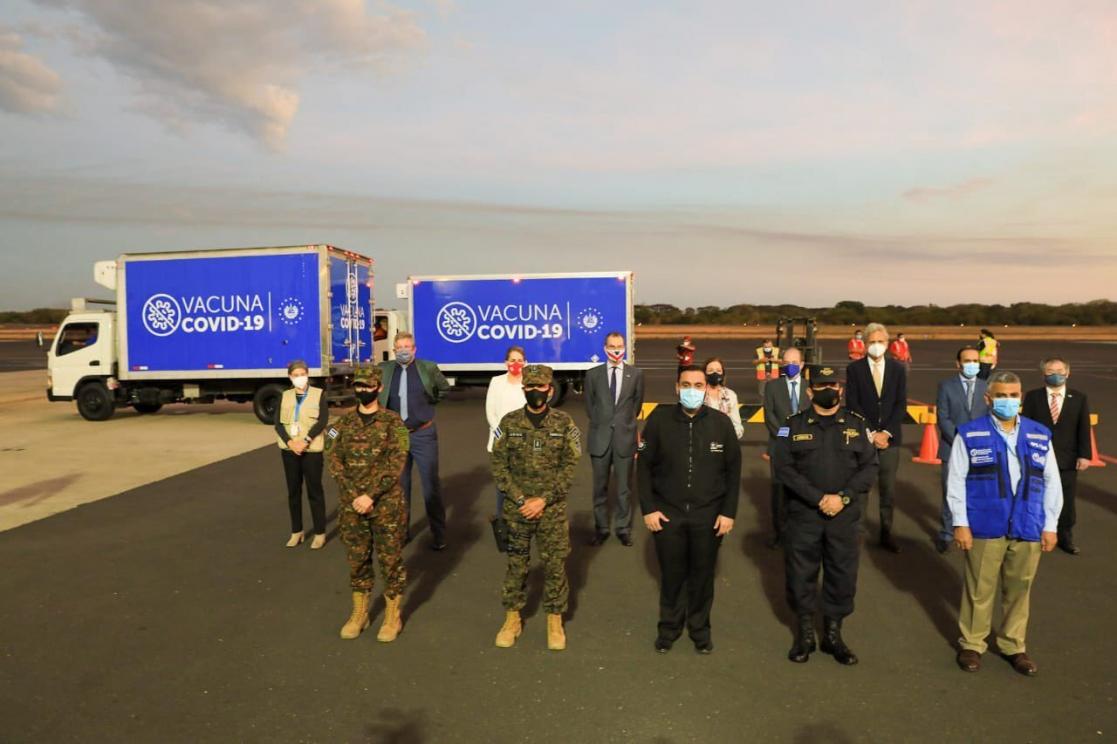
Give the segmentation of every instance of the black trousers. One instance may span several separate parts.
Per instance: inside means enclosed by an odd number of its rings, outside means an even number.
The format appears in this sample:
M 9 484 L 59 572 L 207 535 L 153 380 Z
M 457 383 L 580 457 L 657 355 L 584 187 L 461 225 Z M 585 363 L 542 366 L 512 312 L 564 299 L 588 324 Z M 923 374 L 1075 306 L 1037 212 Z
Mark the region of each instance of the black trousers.
M 878 481 L 880 525 L 882 531 L 892 532 L 894 509 L 893 503 L 898 469 L 900 461 L 901 447 L 891 446 L 884 450 L 878 450 L 878 460 L 879 466 Z
M 980 363 L 977 378 L 983 380 L 988 380 L 993 369 L 992 363 Z
M 302 506 L 302 490 L 305 483 L 315 534 L 326 534 L 325 502 L 323 486 L 323 474 L 324 460 L 323 453 L 306 452 L 300 456 L 288 450 L 280 450 L 288 489 L 288 500 L 292 533 L 303 531 Z
M 770 459 L 770 493 L 773 536 L 781 539 L 785 534 L 787 522 L 787 501 L 789 497 L 782 483 L 779 482 L 774 468 L 774 463 Z
M 797 615 L 813 615 L 818 609 L 818 582 L 820 567 L 823 572 L 821 609 L 825 617 L 841 619 L 853 613 L 859 558 L 858 530 L 861 513 L 861 497 L 857 497 L 836 516 L 827 518 L 818 509 L 805 504 L 797 498 L 791 498 L 785 544 L 786 597 L 789 605 Z
M 666 508 L 662 510 L 669 520 L 660 532 L 653 533 L 654 545 L 661 573 L 660 610 L 658 628 L 658 637 L 671 642 L 681 636 L 685 624 L 690 637 L 696 644 L 708 642 L 711 636 L 710 617 L 714 593 L 714 577 L 717 553 L 721 543 L 714 530 L 714 524 L 718 514 L 717 510 L 708 508 L 697 511 L 685 512 Z
M 609 535 L 610 527 L 607 502 L 608 496 L 610 469 L 616 474 L 617 507 L 614 513 L 614 524 L 617 535 L 630 534 L 632 526 L 632 502 L 631 485 L 634 461 L 633 456 L 624 457 L 616 454 L 615 449 L 611 446 L 602 456 L 591 456 L 593 480 L 593 506 L 595 530 L 598 534 Z
M 1064 499 L 1063 507 L 1058 520 L 1058 534 L 1061 540 L 1072 536 L 1072 530 L 1076 523 L 1076 515 L 1075 498 L 1077 482 L 1077 470 L 1059 470 Z

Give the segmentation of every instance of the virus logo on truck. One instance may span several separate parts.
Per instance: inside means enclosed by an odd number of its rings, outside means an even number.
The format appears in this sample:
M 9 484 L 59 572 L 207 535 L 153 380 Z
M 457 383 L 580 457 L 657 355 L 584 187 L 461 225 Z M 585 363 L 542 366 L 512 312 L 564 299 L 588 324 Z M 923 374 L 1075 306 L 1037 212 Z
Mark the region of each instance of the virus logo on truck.
M 462 343 L 472 338 L 477 326 L 477 317 L 472 307 L 460 301 L 455 301 L 447 304 L 440 309 L 437 318 L 437 330 L 444 340 L 451 343 Z
M 181 307 L 175 298 L 166 294 L 157 294 L 152 296 L 147 300 L 142 309 L 142 318 L 144 325 L 148 332 L 157 337 L 163 337 L 171 335 L 178 329 L 182 316 Z

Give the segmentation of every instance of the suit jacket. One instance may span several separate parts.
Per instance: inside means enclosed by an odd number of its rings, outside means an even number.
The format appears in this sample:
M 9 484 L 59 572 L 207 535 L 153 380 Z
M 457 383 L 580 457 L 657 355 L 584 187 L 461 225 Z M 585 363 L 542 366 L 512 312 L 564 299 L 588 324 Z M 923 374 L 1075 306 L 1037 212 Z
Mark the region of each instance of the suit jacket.
M 1046 387 L 1027 391 L 1024 399 L 1021 413 L 1052 430 L 1052 442 L 1059 470 L 1075 470 L 1077 458 L 1091 459 L 1092 455 L 1090 437 L 1090 414 L 1086 395 L 1076 390 L 1066 388 L 1058 423 L 1053 423 L 1050 411 L 1050 404 Z
M 621 373 L 619 397 L 615 404 L 610 392 L 608 363 L 591 368 L 586 372 L 584 384 L 584 400 L 589 422 L 587 448 L 591 456 L 603 456 L 612 446 L 616 455 L 629 457 L 635 454 L 637 443 L 637 429 L 636 420 L 641 412 L 644 400 L 644 382 L 643 371 L 625 362 Z
M 773 453 L 778 431 L 785 423 L 788 417 L 800 411 L 806 410 L 811 404 L 806 392 L 806 382 L 801 376 L 798 381 L 798 402 L 793 408 L 786 376 L 781 376 L 778 380 L 770 381 L 765 387 L 763 406 L 765 424 L 769 434 L 768 447 L 769 456 Z
M 984 397 L 987 389 L 987 382 L 978 378 L 973 379 L 974 389 L 971 409 L 967 410 L 966 391 L 959 374 L 955 374 L 939 383 L 936 400 L 936 413 L 939 438 L 938 457 L 946 464 L 949 460 L 954 438 L 958 427 L 971 421 L 989 415 L 989 409 Z
M 848 408 L 863 416 L 866 420 L 868 428 L 874 431 L 888 431 L 891 435 L 890 446 L 896 447 L 902 445 L 902 425 L 905 419 L 907 402 L 906 371 L 901 364 L 892 359 L 885 359 L 885 369 L 881 394 L 878 398 L 869 363 L 869 357 L 848 364 L 846 376 L 846 404 Z
M 436 363 L 423 359 L 416 359 L 413 363 L 417 365 L 418 373 L 430 405 L 437 405 L 450 390 L 450 385 Z M 400 368 L 399 363 L 393 360 L 378 364 L 382 371 L 382 382 L 379 397 L 379 403 L 381 407 L 387 407 L 389 395 L 394 377 Z

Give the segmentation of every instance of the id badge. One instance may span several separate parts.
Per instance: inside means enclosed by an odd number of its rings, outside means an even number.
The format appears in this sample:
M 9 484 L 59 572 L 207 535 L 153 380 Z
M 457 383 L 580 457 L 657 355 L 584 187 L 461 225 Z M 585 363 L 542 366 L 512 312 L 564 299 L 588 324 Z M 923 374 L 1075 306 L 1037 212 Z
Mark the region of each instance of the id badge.
M 300 426 L 297 422 L 290 425 L 290 433 L 292 437 L 297 437 L 300 433 Z

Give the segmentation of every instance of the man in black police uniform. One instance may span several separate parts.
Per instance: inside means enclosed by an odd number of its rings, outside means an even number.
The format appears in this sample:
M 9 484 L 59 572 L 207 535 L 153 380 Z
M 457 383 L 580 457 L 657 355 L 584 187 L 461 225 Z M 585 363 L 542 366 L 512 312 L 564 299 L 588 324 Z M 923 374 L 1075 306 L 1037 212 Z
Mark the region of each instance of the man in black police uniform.
M 791 661 L 804 664 L 815 649 L 814 620 L 818 592 L 817 587 L 819 568 L 823 569 L 822 609 L 825 629 L 820 649 L 845 665 L 857 664 L 858 659 L 841 638 L 841 621 L 853 612 L 858 564 L 858 532 L 864 495 L 878 476 L 877 456 L 863 417 L 841 406 L 842 384 L 834 368 L 813 364 L 808 370 L 811 408 L 790 416 L 778 432 L 773 457 L 776 471 L 789 493 L 787 536 L 785 551 L 786 589 L 788 601 L 798 617 L 796 639 L 787 656 Z

